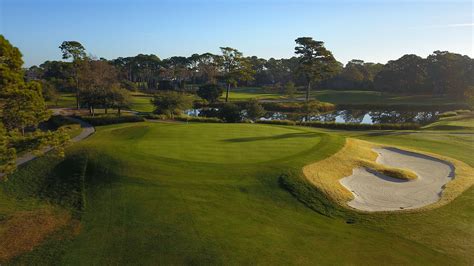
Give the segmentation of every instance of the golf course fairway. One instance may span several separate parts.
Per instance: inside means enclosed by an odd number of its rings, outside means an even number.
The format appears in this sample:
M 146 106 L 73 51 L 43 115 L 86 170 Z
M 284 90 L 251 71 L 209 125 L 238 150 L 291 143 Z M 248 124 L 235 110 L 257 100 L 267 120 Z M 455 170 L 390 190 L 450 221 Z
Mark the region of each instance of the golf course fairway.
M 249 124 L 165 123 L 143 122 L 99 127 L 93 136 L 69 148 L 67 157 L 61 162 L 45 157 L 35 160 L 20 168 L 0 190 L 0 198 L 5 195 L 16 196 L 19 205 L 39 197 L 70 210 L 80 224 L 72 230 L 62 229 L 51 235 L 31 251 L 15 258 L 12 262 L 22 264 L 112 265 L 123 264 L 264 264 L 268 265 L 361 264 L 373 265 L 388 262 L 395 264 L 472 264 L 474 260 L 473 244 L 474 228 L 474 192 L 471 188 L 447 205 L 429 211 L 406 213 L 359 213 L 343 208 L 329 200 L 313 186 L 305 181 L 302 170 L 305 165 L 325 159 L 336 153 L 345 145 L 346 133 L 335 133 L 308 128 Z M 435 141 L 416 142 L 395 137 L 390 139 L 398 144 L 429 151 L 438 144 L 437 152 L 450 157 L 451 149 L 462 147 L 463 143 L 445 144 Z M 74 202 L 62 194 L 60 190 L 74 187 L 77 198 Z M 45 176 L 62 176 L 53 183 L 47 182 Z M 380 143 L 387 142 L 382 136 L 376 135 L 373 140 Z M 474 165 L 474 160 L 457 157 L 470 165 Z M 372 140 L 368 134 L 353 137 Z M 73 161 L 81 166 L 65 167 Z

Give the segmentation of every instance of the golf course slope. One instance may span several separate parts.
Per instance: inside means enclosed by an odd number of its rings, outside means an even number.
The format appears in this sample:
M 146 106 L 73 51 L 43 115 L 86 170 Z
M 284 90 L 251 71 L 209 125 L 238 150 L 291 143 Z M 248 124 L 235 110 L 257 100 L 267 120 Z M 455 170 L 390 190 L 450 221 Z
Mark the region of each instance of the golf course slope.
M 94 134 L 68 148 L 65 158 L 60 160 L 47 154 L 20 166 L 7 182 L 0 183 L 0 265 L 185 265 L 194 264 L 229 265 L 379 265 L 382 261 L 388 265 L 472 265 L 474 261 L 474 227 L 474 188 L 466 189 L 474 159 L 465 155 L 474 152 L 468 141 L 450 142 L 429 141 L 424 134 L 422 142 L 411 135 L 392 136 L 388 141 L 403 140 L 398 143 L 382 142 L 382 135 L 367 136 L 371 142 L 358 140 L 343 134 L 302 127 L 251 124 L 197 123 L 163 123 L 141 122 L 96 127 Z M 441 200 L 428 206 L 450 201 L 442 207 L 425 211 L 369 212 L 355 211 L 346 203 L 353 199 L 352 193 L 341 185 L 339 180 L 352 174 L 354 168 L 365 167 L 414 181 L 419 178 L 415 172 L 376 162 L 379 155 L 372 149 L 386 147 L 410 147 L 418 151 L 435 152 L 464 162 L 426 153 L 426 155 L 451 163 L 455 169 L 455 178 L 446 184 Z M 384 144 L 373 144 L 374 139 Z M 31 231 L 20 231 L 24 227 Z
M 473 169 L 459 161 L 449 158 L 441 158 L 435 155 L 424 154 L 392 147 L 384 147 L 358 140 L 348 139 L 346 146 L 338 153 L 327 159 L 309 166 L 305 167 L 305 175 L 315 184 L 324 190 L 337 201 L 354 209 L 371 212 L 376 211 L 390 211 L 421 208 L 438 202 L 442 204 L 453 199 L 463 191 L 471 186 L 473 182 Z M 329 173 L 321 170 L 321 166 L 330 164 L 342 170 Z M 333 181 L 337 180 L 344 189 L 333 183 L 329 185 L 327 180 Z M 449 182 L 456 179 L 457 183 L 451 186 Z M 447 198 L 440 202 L 446 193 Z M 449 188 L 448 193 L 444 192 L 445 188 Z M 350 168 L 351 173 L 347 174 Z

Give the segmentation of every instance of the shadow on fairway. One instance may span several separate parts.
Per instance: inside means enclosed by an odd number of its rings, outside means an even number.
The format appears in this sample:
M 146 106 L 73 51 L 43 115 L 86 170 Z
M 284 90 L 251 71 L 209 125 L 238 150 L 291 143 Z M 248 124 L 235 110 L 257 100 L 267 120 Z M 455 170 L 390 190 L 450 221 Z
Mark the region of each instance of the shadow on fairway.
M 463 126 L 451 125 L 435 125 L 437 126 L 432 126 L 427 128 L 427 129 L 432 130 L 463 130 L 470 129 L 470 127 Z
M 291 133 L 283 134 L 272 136 L 251 137 L 241 138 L 235 138 L 223 140 L 223 141 L 228 142 L 247 142 L 265 140 L 274 140 L 292 138 L 308 138 L 315 137 L 319 135 L 318 133 L 306 132 L 302 133 Z

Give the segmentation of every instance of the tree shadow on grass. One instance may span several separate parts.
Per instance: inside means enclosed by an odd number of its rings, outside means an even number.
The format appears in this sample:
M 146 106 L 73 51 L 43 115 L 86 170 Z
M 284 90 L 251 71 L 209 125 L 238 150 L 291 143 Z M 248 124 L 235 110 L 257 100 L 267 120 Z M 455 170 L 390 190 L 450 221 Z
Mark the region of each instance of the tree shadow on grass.
M 315 137 L 319 135 L 318 133 L 308 132 L 305 132 L 301 133 L 291 133 L 283 134 L 272 136 L 252 137 L 238 138 L 227 139 L 223 140 L 225 142 L 248 142 L 264 140 L 274 140 L 292 138 L 310 138 Z
M 432 126 L 426 129 L 433 130 L 463 130 L 472 129 L 472 127 L 463 126 L 451 125 L 435 125 L 437 126 Z
M 361 135 L 364 136 L 375 137 L 380 136 L 389 136 L 408 135 L 414 132 L 409 131 L 411 132 L 403 132 L 392 130 L 388 131 L 383 131 L 371 132 L 364 134 Z

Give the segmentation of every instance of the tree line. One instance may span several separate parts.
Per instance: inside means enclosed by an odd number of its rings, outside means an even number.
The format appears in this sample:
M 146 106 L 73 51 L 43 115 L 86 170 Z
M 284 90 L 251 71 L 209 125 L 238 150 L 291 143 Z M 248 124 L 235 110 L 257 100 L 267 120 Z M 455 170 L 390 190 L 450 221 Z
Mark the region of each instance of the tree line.
M 34 152 L 38 154 L 43 152 L 46 147 L 50 147 L 54 149 L 56 155 L 64 156 L 64 148 L 67 144 L 69 140 L 69 136 L 61 129 L 54 131 L 38 129 L 39 124 L 46 121 L 51 117 L 52 113 L 47 107 L 43 96 L 41 83 L 36 81 L 26 81 L 24 71 L 22 68 L 23 62 L 21 53 L 18 48 L 11 45 L 9 41 L 0 34 L 0 143 L 0 180 L 5 178 L 16 169 L 16 158 L 18 152 Z
M 43 80 L 45 97 L 54 98 L 54 91 L 75 91 L 77 99 L 89 107 L 97 106 L 124 107 L 128 104 L 124 97 L 125 92 L 119 89 L 152 93 L 163 90 L 195 90 L 202 84 L 218 84 L 224 87 L 225 99 L 228 100 L 229 91 L 235 86 L 249 86 L 262 87 L 269 92 L 295 95 L 297 87 L 301 90 L 305 88 L 307 99 L 311 88 L 341 90 L 370 90 L 382 92 L 416 95 L 446 95 L 450 97 L 462 97 L 474 84 L 474 60 L 467 56 L 443 51 L 437 51 L 425 58 L 414 55 L 405 55 L 398 59 L 390 61 L 386 64 L 372 63 L 354 59 L 344 65 L 336 60 L 330 50 L 325 47 L 323 42 L 308 37 L 296 38 L 295 56 L 287 59 L 265 59 L 254 56 L 246 57 L 238 50 L 230 47 L 221 47 L 221 54 L 206 53 L 202 54 L 194 54 L 188 57 L 178 56 L 162 59 L 153 54 L 147 55 L 141 54 L 131 57 L 121 57 L 111 60 L 99 59 L 86 55 L 86 49 L 77 41 L 66 41 L 60 46 L 64 59 L 72 59 L 71 62 L 61 61 L 47 61 L 40 65 L 30 67 L 27 71 L 27 78 L 34 80 Z M 87 97 L 81 98 L 79 87 L 85 92 L 89 90 L 90 94 L 97 94 L 96 87 L 107 88 L 113 91 L 114 97 L 97 96 L 94 103 Z M 105 98 L 115 98 L 109 102 Z
M 221 53 L 217 55 L 209 53 L 194 54 L 189 57 L 176 56 L 161 60 L 157 55 L 144 55 L 108 60 L 88 55 L 84 46 L 78 41 L 64 41 L 59 47 L 63 59 L 69 61 L 47 61 L 40 65 L 24 69 L 21 52 L 0 34 L 0 173 L 8 173 L 15 169 L 16 151 L 40 151 L 47 146 L 52 146 L 61 156 L 68 141 L 67 134 L 59 130 L 54 132 L 39 130 L 38 125 L 51 117 L 51 111 L 47 109 L 46 101 L 58 101 L 58 92 L 75 92 L 76 108 L 87 108 L 93 116 L 97 107 L 106 110 L 113 108 L 119 112 L 130 105 L 130 92 L 139 91 L 155 93 L 152 102 L 156 108 L 156 113 L 172 116 L 189 107 L 192 102 L 183 92 L 193 92 L 209 103 L 217 102 L 225 91 L 225 102 L 229 100 L 229 91 L 236 86 L 257 86 L 276 92 L 294 96 L 297 89 L 304 90 L 308 108 L 314 104 L 310 100 L 311 89 L 373 90 L 392 93 L 446 95 L 453 97 L 464 97 L 472 102 L 474 91 L 474 61 L 470 57 L 444 51 L 435 51 L 425 59 L 415 55 L 405 55 L 384 65 L 352 60 L 344 66 L 336 60 L 331 51 L 325 47 L 324 42 L 306 36 L 295 39 L 295 56 L 287 59 L 263 59 L 255 56 L 247 57 L 236 49 L 229 47 L 220 47 Z M 225 121 L 239 120 L 240 108 L 228 103 L 222 107 L 220 116 Z M 264 111 L 258 102 L 252 101 L 246 107 L 249 119 L 257 117 Z

